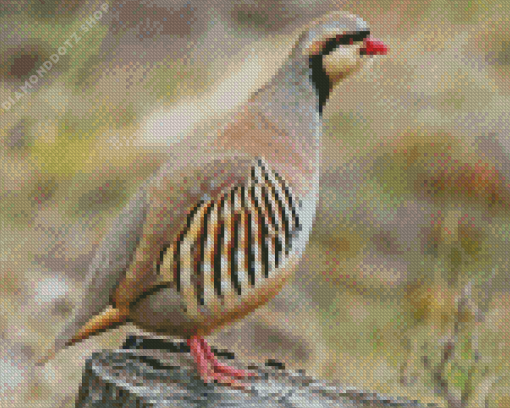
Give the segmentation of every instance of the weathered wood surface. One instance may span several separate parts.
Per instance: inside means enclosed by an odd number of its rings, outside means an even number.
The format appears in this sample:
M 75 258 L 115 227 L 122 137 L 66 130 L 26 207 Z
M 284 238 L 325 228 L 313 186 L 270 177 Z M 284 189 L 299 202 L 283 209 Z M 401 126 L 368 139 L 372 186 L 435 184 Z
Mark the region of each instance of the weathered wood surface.
M 148 337 L 130 336 L 121 350 L 94 353 L 91 358 L 87 360 L 79 393 L 76 400 L 76 408 L 142 408 L 149 407 L 160 408 L 167 407 L 184 408 L 257 407 L 272 408 L 393 407 L 426 407 L 416 402 L 386 398 L 373 393 L 357 391 L 306 376 L 303 371 L 294 371 L 286 370 L 283 364 L 268 360 L 265 367 L 247 366 L 258 373 L 258 379 L 242 380 L 249 385 L 247 390 L 237 390 L 213 384 L 205 385 L 197 376 L 194 362 L 189 354 L 189 349 L 185 343 L 175 343 Z M 216 356 L 234 358 L 230 353 L 222 353 L 215 350 Z M 230 365 L 240 366 L 229 360 Z

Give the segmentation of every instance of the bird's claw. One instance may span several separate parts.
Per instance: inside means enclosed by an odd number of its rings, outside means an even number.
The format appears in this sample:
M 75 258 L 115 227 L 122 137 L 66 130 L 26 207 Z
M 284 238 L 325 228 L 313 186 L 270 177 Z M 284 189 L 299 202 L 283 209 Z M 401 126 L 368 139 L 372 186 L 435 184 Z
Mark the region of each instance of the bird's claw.
M 230 366 L 219 362 L 205 340 L 197 335 L 188 340 L 188 344 L 190 347 L 190 352 L 197 364 L 198 372 L 201 378 L 205 383 L 209 383 L 213 381 L 219 384 L 227 385 L 233 388 L 242 389 L 246 389 L 248 385 L 235 380 L 237 377 L 237 379 L 256 376 L 255 374 L 239 369 Z

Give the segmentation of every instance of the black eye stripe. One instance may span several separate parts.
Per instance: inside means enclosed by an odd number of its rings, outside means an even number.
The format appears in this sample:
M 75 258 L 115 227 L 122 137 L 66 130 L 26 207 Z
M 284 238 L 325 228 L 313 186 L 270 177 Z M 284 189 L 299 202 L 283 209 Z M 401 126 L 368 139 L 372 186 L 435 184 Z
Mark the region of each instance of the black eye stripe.
M 326 41 L 326 43 L 321 53 L 322 56 L 327 55 L 339 46 L 342 45 L 348 45 L 354 42 L 362 41 L 367 38 L 370 33 L 369 31 L 365 31 L 361 32 L 351 33 L 346 33 L 343 35 L 337 35 L 336 38 L 332 38 Z

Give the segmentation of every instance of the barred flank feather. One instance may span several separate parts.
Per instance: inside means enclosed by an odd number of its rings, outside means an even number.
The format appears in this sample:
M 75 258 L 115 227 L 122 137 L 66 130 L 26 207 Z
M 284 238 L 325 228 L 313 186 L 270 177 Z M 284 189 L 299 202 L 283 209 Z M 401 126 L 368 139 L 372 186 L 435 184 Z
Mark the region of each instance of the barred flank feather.
M 292 191 L 283 178 L 273 171 L 261 160 L 257 160 L 257 164 L 253 166 L 246 186 L 236 186 L 216 198 L 198 204 L 190 210 L 186 223 L 173 245 L 165 247 L 159 263 L 160 272 L 164 281 L 173 281 L 178 292 L 182 293 L 188 314 L 195 315 L 201 306 L 219 306 L 231 302 L 234 297 L 242 296 L 243 291 L 256 289 L 263 280 L 277 276 L 279 269 L 291 252 L 293 239 L 300 228 L 299 220 L 295 204 L 298 200 L 292 195 Z

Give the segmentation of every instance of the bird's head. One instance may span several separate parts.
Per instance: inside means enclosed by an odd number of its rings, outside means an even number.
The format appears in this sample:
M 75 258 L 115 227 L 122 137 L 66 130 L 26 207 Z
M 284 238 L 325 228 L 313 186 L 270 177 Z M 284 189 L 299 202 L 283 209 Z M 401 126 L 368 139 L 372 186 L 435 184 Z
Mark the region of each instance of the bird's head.
M 374 55 L 385 55 L 388 50 L 384 43 L 375 39 L 370 36 L 370 30 L 367 23 L 357 16 L 344 12 L 333 12 L 312 23 L 299 39 L 298 45 L 299 52 L 309 61 L 311 73 L 311 79 L 319 95 L 321 110 L 334 86 L 346 77 L 357 71 Z

